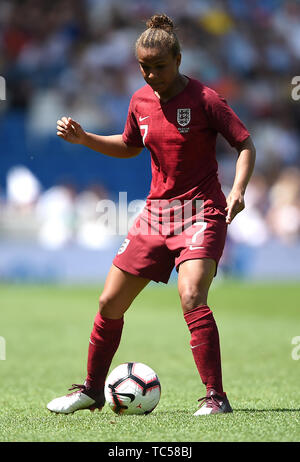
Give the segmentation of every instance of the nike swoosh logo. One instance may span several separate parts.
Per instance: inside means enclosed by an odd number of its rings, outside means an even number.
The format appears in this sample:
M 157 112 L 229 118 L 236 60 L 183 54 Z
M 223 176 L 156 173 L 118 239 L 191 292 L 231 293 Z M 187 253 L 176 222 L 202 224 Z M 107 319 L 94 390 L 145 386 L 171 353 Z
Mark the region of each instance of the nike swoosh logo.
M 133 402 L 135 398 L 135 395 L 134 394 L 126 393 L 117 392 L 113 392 L 112 394 L 117 396 L 118 398 L 118 396 L 122 397 L 122 396 L 130 398 L 130 402 Z
M 191 249 L 189 250 L 203 249 L 206 247 L 193 246 L 191 244 L 189 248 Z
M 140 115 L 139 120 L 140 121 L 142 121 L 150 117 L 151 116 L 141 117 Z
M 201 343 L 197 345 L 193 346 L 191 345 L 192 350 L 193 349 L 200 346 L 205 344 L 205 342 L 203 343 Z

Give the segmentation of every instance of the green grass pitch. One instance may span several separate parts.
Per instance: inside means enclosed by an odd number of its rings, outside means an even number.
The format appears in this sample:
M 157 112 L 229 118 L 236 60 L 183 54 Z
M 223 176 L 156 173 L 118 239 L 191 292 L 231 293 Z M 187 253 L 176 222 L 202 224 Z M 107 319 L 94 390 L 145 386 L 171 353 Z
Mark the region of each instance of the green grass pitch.
M 123 362 L 140 361 L 153 368 L 161 379 L 162 393 L 160 404 L 149 416 L 116 416 L 107 406 L 100 412 L 81 411 L 68 416 L 51 414 L 46 408 L 46 403 L 55 397 L 65 394 L 72 383 L 82 383 L 85 377 L 88 341 L 100 294 L 101 287 L 80 287 L 0 285 L 0 335 L 6 342 L 6 359 L 0 361 L 1 390 L 0 399 L 0 442 L 84 442 L 216 442 L 248 442 L 265 441 L 294 442 L 300 440 L 300 360 L 294 359 L 292 339 L 300 335 L 300 284 L 248 284 L 241 282 L 214 282 L 210 293 L 209 302 L 218 324 L 221 340 L 224 388 L 234 410 L 233 414 L 212 416 L 192 417 L 197 407 L 197 399 L 204 395 L 205 391 L 196 371 L 189 345 L 189 333 L 183 319 L 176 286 L 151 284 L 141 293 L 125 316 L 125 323 L 121 344 L 112 364 L 112 368 Z

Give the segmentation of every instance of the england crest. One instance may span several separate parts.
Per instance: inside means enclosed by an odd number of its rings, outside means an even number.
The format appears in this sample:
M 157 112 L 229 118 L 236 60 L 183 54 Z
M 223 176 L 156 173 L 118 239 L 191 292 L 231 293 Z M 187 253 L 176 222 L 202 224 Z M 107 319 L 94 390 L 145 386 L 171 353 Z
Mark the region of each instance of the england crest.
M 189 108 L 179 108 L 181 109 L 177 109 L 177 123 L 183 127 L 187 126 L 190 122 L 191 118 L 191 109 Z

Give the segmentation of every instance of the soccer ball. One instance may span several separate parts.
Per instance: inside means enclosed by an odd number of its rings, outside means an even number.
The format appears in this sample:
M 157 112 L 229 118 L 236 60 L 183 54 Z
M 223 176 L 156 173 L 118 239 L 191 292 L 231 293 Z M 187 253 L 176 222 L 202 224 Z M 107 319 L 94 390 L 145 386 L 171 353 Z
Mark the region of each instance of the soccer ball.
M 152 412 L 159 402 L 161 393 L 161 386 L 157 374 L 151 368 L 144 364 L 137 362 L 129 362 L 120 365 L 113 370 L 107 378 L 105 385 L 105 398 L 111 409 L 117 414 L 148 414 Z

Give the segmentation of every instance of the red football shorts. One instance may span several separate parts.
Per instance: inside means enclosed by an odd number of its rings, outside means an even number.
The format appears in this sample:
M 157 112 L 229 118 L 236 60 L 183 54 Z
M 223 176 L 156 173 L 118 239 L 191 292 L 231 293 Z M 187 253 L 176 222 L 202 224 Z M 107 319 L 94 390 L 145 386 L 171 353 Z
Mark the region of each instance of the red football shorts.
M 166 220 L 166 222 L 162 221 L 160 216 L 157 220 L 152 213 L 150 222 L 145 208 L 136 219 L 113 261 L 115 266 L 131 274 L 150 279 L 156 282 L 167 283 L 174 267 L 178 270 L 180 264 L 187 260 L 206 258 L 215 260 L 217 265 L 222 255 L 225 243 L 227 229 L 225 208 L 221 207 L 216 208 L 210 206 L 203 209 L 200 214 L 195 214 L 185 220 L 175 221 Z

